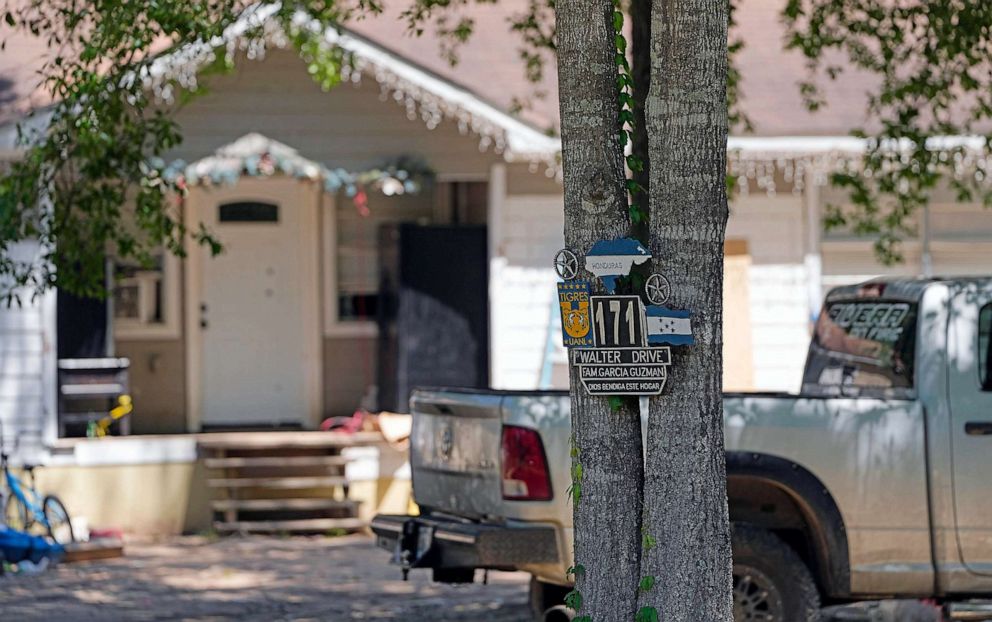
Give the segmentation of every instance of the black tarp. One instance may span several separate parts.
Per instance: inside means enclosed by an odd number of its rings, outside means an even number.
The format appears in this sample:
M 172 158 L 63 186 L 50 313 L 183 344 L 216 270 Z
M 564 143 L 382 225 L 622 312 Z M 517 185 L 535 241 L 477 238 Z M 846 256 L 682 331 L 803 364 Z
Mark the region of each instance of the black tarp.
M 400 224 L 383 226 L 380 230 L 381 279 L 378 306 L 379 334 L 378 377 L 379 409 L 407 413 L 409 394 L 419 386 L 481 388 L 489 387 L 489 333 L 487 232 L 484 226 L 456 226 Z

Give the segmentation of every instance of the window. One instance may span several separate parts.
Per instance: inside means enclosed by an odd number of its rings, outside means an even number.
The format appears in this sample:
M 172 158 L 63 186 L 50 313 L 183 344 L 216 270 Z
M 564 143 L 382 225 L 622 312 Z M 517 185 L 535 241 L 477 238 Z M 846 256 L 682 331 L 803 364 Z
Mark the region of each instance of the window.
M 980 310 L 978 322 L 978 358 L 979 380 L 983 391 L 992 391 L 992 348 L 990 348 L 990 335 L 992 335 L 992 303 L 986 305 Z
M 278 205 L 270 203 L 258 202 L 232 202 L 219 205 L 218 222 L 223 223 L 241 223 L 255 222 L 278 223 Z
M 379 231 L 382 224 L 394 222 L 431 223 L 434 209 L 432 192 L 426 191 L 419 194 L 388 196 L 377 193 L 369 193 L 367 210 L 357 210 L 354 202 L 343 193 L 326 197 L 327 212 L 333 217 L 324 219 L 325 263 L 327 267 L 326 334 L 374 334 L 378 303 L 380 254 Z
M 178 266 L 176 258 L 170 253 L 164 251 L 156 256 L 152 266 L 142 266 L 116 262 L 114 266 L 113 305 L 114 329 L 115 337 L 127 339 L 160 338 L 179 338 L 178 323 L 178 284 L 174 281 Z
M 913 396 L 917 307 L 915 303 L 874 299 L 827 302 L 817 322 L 803 379 L 803 394 L 814 396 L 868 396 L 894 398 L 908 398 Z

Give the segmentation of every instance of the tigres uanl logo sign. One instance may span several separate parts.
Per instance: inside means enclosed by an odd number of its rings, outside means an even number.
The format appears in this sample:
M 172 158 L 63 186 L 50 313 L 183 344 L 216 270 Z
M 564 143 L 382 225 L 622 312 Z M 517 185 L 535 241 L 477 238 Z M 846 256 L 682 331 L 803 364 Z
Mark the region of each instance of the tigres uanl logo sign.
M 563 344 L 567 347 L 591 347 L 593 343 L 593 336 L 591 330 L 590 300 L 590 285 L 588 281 L 573 281 L 558 283 L 558 294 L 561 313 Z

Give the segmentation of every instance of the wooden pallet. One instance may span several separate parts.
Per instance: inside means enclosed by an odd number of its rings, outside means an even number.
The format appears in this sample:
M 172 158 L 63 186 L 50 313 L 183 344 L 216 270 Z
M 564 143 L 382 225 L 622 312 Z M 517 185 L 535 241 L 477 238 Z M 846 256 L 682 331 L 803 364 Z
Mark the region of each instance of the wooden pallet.
M 359 503 L 349 498 L 349 487 L 345 472 L 349 459 L 342 453 L 343 449 L 381 439 L 377 436 L 367 439 L 362 435 L 343 435 L 309 432 L 267 432 L 263 433 L 225 433 L 198 440 L 200 454 L 209 473 L 207 484 L 212 496 L 211 505 L 214 515 L 213 528 L 220 533 L 250 532 L 267 533 L 321 533 L 362 530 L 368 525 L 359 518 Z

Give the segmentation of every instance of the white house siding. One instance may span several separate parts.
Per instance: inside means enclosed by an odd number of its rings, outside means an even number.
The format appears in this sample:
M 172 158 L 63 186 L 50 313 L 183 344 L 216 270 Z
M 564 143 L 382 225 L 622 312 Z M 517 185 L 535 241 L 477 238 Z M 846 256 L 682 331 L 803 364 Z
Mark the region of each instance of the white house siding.
M 753 374 L 753 390 L 772 391 L 798 391 L 808 345 L 810 316 L 807 292 L 807 272 L 804 262 L 805 223 L 802 197 L 797 195 L 767 196 L 764 192 L 733 199 L 727 231 L 727 240 L 746 240 L 751 262 L 749 273 L 749 293 Z
M 531 389 L 546 386 L 564 387 L 568 381 L 562 371 L 564 365 L 554 295 L 556 276 L 550 267 L 553 254 L 563 246 L 563 208 L 561 195 L 533 194 L 507 195 L 500 220 L 501 237 L 492 268 L 493 340 L 493 385 L 498 388 Z M 735 200 L 728 229 L 728 239 L 746 240 L 751 258 L 749 273 L 750 323 L 755 390 L 797 391 L 808 344 L 810 316 L 806 290 L 806 269 L 803 262 L 804 220 L 801 197 L 772 198 L 762 195 Z
M 341 84 L 328 91 L 321 90 L 308 73 L 305 64 L 294 51 L 271 49 L 263 60 L 239 59 L 232 73 L 204 79 L 209 92 L 194 99 L 178 113 L 177 120 L 183 129 L 184 143 L 171 154 L 189 162 L 213 153 L 217 149 L 252 131 L 291 146 L 305 157 L 332 167 L 360 170 L 382 164 L 384 159 L 405 155 L 421 155 L 439 174 L 451 176 L 466 175 L 485 177 L 492 163 L 503 159 L 491 150 L 480 150 L 480 137 L 460 133 L 456 122 L 444 120 L 432 131 L 418 115 L 410 119 L 405 106 L 390 98 L 383 100 L 375 79 L 366 75 L 358 85 Z
M 30 292 L 24 290 L 21 294 L 21 304 L 0 307 L 0 423 L 3 429 L 4 445 L 9 452 L 17 444 L 16 456 L 27 461 L 41 461 L 45 449 L 56 436 L 55 369 L 55 291 L 33 298 Z M 12 257 L 25 257 L 37 254 L 38 244 L 22 243 L 12 250 Z
M 501 241 L 495 250 L 491 266 L 492 344 L 492 383 L 494 387 L 508 389 L 534 389 L 549 384 L 556 358 L 560 358 L 561 340 L 555 323 L 555 285 L 557 278 L 551 266 L 555 252 L 564 246 L 563 229 L 565 221 L 561 194 L 520 194 L 507 196 L 501 209 L 500 219 Z

